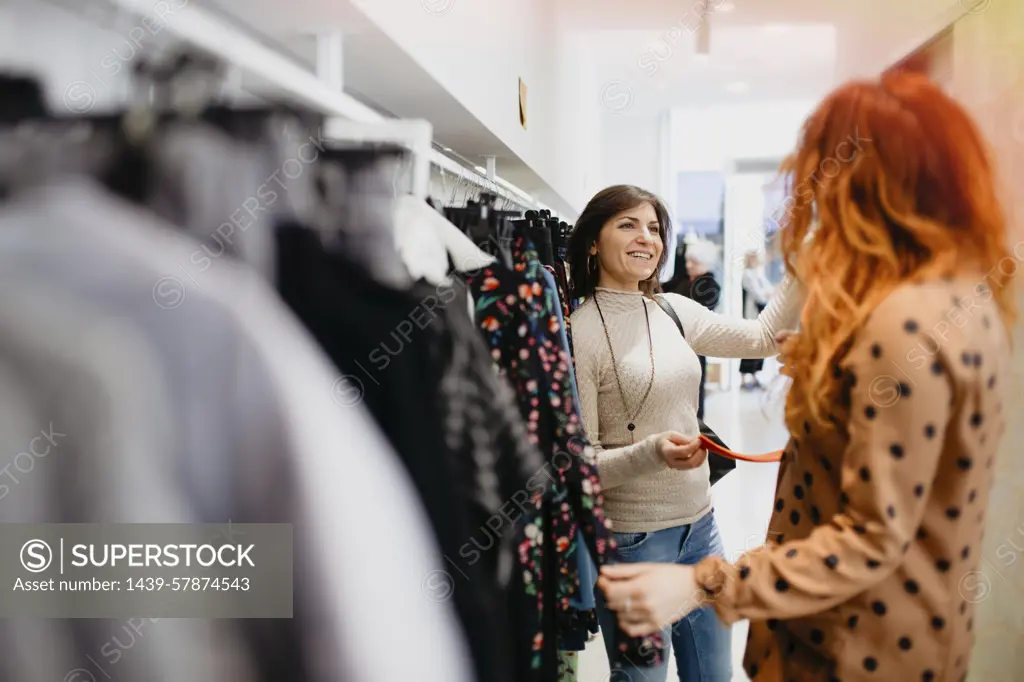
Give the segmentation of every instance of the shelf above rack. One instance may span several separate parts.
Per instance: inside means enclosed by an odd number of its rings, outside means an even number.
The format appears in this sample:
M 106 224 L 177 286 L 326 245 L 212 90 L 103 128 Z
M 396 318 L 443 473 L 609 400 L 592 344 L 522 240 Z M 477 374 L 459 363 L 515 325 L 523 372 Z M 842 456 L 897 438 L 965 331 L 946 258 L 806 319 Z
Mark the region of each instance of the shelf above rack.
M 183 41 L 218 58 L 251 76 L 272 84 L 283 96 L 329 117 L 336 117 L 352 122 L 369 124 L 396 121 L 385 117 L 346 93 L 335 90 L 309 70 L 251 36 L 238 26 L 193 2 L 175 8 L 172 20 L 166 21 L 166 28 Z M 455 175 L 517 206 L 527 209 L 541 208 L 537 202 L 528 200 L 518 192 L 512 192 L 436 150 L 431 149 L 427 152 L 430 164 Z M 152 0 L 105 0 L 117 8 L 144 17 L 152 15 Z

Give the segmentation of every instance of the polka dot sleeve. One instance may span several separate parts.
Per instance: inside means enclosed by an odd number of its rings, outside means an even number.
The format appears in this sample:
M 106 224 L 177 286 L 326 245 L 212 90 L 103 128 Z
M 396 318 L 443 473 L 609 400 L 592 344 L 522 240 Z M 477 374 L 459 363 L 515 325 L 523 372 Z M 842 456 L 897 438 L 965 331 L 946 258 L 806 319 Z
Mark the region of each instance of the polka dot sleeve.
M 792 619 L 824 611 L 883 581 L 897 568 L 920 526 L 929 492 L 942 452 L 945 426 L 949 418 L 954 388 L 942 352 L 915 367 L 892 359 L 906 357 L 916 340 L 918 323 L 906 316 L 913 302 L 888 299 L 874 313 L 857 336 L 837 375 L 849 391 L 848 446 L 842 457 L 839 513 L 820 522 L 805 539 L 793 540 L 747 553 L 733 567 L 720 559 L 708 559 L 697 566 L 696 576 L 722 620 L 730 624 L 741 619 Z M 800 503 L 801 491 L 780 489 L 778 493 L 789 508 Z M 797 453 L 797 457 L 810 457 L 813 453 Z

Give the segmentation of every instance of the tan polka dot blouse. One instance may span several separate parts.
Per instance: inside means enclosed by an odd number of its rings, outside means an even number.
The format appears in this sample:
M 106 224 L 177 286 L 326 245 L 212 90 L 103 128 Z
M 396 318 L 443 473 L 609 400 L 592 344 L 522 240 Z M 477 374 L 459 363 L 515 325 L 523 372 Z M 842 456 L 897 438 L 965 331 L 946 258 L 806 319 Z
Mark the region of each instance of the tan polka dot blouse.
M 808 424 L 792 435 L 779 470 L 776 500 L 766 547 L 745 555 L 733 566 L 720 559 L 708 559 L 697 566 L 697 577 L 721 619 L 728 625 L 745 618 L 752 619 L 744 666 L 753 680 L 788 682 L 818 681 L 955 682 L 965 679 L 973 637 L 973 591 L 965 588 L 978 564 L 995 452 L 1005 425 L 1001 387 L 1009 366 L 1009 343 L 990 292 L 979 278 L 904 285 L 884 300 L 853 339 L 850 351 L 835 369 L 835 379 L 843 384 L 827 427 Z

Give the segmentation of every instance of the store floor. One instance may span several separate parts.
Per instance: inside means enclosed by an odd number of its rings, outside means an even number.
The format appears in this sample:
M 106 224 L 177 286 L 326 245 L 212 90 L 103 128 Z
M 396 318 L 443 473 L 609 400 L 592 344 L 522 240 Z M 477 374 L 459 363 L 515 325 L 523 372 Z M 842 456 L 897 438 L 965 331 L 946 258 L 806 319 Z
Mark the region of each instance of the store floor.
M 725 543 L 727 557 L 734 559 L 744 552 L 763 545 L 772 508 L 778 464 L 756 464 L 740 462 L 735 470 L 713 488 L 716 517 Z M 772 381 L 776 369 L 767 363 L 761 382 L 768 382 L 768 390 L 751 392 L 735 390 L 708 394 L 705 419 L 735 451 L 751 453 L 760 453 L 784 447 L 787 437 L 782 418 L 784 398 L 775 390 L 779 385 Z M 609 671 L 602 641 L 599 636 L 590 642 L 580 661 L 580 682 L 607 682 Z M 734 682 L 749 682 L 741 666 L 748 626 L 745 620 L 733 627 Z M 679 682 L 672 663 L 667 682 Z

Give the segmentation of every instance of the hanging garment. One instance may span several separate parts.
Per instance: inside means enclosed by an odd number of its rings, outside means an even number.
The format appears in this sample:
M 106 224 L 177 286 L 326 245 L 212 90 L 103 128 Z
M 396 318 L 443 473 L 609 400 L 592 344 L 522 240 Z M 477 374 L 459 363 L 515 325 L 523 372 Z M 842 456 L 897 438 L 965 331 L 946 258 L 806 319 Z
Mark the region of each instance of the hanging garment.
M 5 400 L 0 421 L 0 446 L 5 454 L 32 451 L 27 461 L 20 454 L 4 465 L 11 470 L 4 480 L 0 523 L 135 522 L 197 522 L 196 515 L 178 486 L 164 484 L 175 479 L 173 434 L 169 432 L 171 408 L 157 355 L 135 325 L 105 316 L 105 311 L 44 281 L 21 276 L 10 278 L 4 275 L 3 285 L 18 283 L 18 296 L 0 297 L 0 322 L 6 331 L 0 338 L 0 395 Z M 167 619 L 155 624 L 138 618 L 139 635 L 157 632 L 136 645 L 121 632 L 126 623 L 114 619 L 69 621 L 36 619 L 2 619 L 0 634 L 6 653 L 0 664 L 0 680 L 96 679 L 109 669 L 120 679 L 146 679 L 157 670 L 169 675 L 169 662 L 180 657 L 174 673 L 179 679 L 198 680 L 212 674 L 231 676 L 227 679 L 257 680 L 257 662 L 240 628 L 217 626 L 213 621 Z M 134 651 L 112 662 L 106 655 L 112 635 Z M 293 668 L 305 680 L 301 660 Z M 213 637 L 219 641 L 216 652 L 208 646 Z M 96 664 L 85 657 L 92 652 Z
M 587 548 L 581 530 L 578 526 L 574 542 L 577 569 L 579 573 L 580 590 L 571 605 L 577 610 L 577 625 L 561 634 L 559 646 L 562 652 L 583 651 L 591 635 L 599 632 L 594 588 L 597 580 L 597 569 L 593 558 Z M 560 304 L 558 320 L 564 336 L 564 347 L 571 360 L 573 356 L 570 320 L 571 315 L 567 272 L 564 261 L 565 247 L 556 250 L 557 258 L 552 268 L 545 268 L 553 272 L 553 282 L 549 282 L 555 289 Z M 570 365 L 571 384 L 577 408 L 579 404 L 573 367 Z M 577 410 L 577 416 L 582 424 L 582 416 Z
M 406 288 L 414 281 L 397 246 L 397 235 L 395 227 L 395 193 L 393 181 L 401 167 L 405 148 L 395 146 L 335 148 L 330 149 L 316 169 L 317 184 L 321 194 L 323 206 L 315 226 L 331 242 L 330 247 L 347 254 L 378 280 L 396 288 Z
M 154 213 L 171 222 L 201 243 L 201 250 L 192 256 L 191 267 L 206 269 L 211 261 L 227 256 L 238 258 L 253 267 L 267 279 L 273 280 L 273 226 L 299 208 L 312 204 L 312 170 L 296 159 L 318 154 L 315 140 L 288 140 L 290 157 L 276 153 L 276 138 L 289 128 L 281 117 L 273 117 L 269 111 L 248 126 L 267 133 L 243 141 L 231 136 L 222 128 L 209 123 L 188 121 L 173 121 L 164 124 L 147 149 L 152 175 L 145 203 Z
M 24 447 L 25 429 L 52 427 L 67 435 L 53 456 L 60 466 L 40 466 L 0 504 L 1 522 L 277 522 L 294 524 L 295 618 L 288 620 L 162 620 L 125 660 L 122 679 L 386 681 L 395 679 L 470 680 L 465 646 L 449 604 L 422 598 L 423 578 L 442 568 L 406 473 L 362 407 L 343 408 L 335 399 L 346 386 L 266 283 L 224 258 L 202 273 L 186 269 L 199 244 L 143 211 L 115 200 L 89 183 L 69 182 L 23 194 L 0 209 L 0 288 L 28 294 L 1 300 L 4 329 L 18 329 L 0 344 L 0 379 L 15 382 L 0 388 L 6 395 L 27 387 L 18 417 L 24 428 L 0 431 L 3 452 L 17 452 Z M 0 679 L 23 682 L 62 679 L 82 666 L 110 636 L 109 622 L 55 619 L 44 621 L 5 620 L 0 631 Z M 419 634 L 404 643 L 406 656 L 380 661 L 378 633 L 391 630 L 398 611 L 404 626 Z M 395 540 L 366 552 L 365 527 L 344 520 L 372 518 L 375 531 Z M 344 495 L 338 494 L 339 481 L 357 482 Z
M 599 630 L 594 589 L 597 578 L 597 571 L 582 534 L 581 528 L 577 526 L 571 542 L 565 553 L 567 560 L 575 564 L 579 577 L 579 590 L 570 600 L 571 609 L 569 618 L 559 631 L 559 650 L 563 652 L 584 650 L 590 634 L 596 634 Z M 555 339 L 571 360 L 571 338 L 567 322 L 563 316 L 565 291 L 557 284 L 557 279 L 551 272 L 552 268 L 545 266 L 545 271 L 541 273 L 546 282 L 545 295 L 555 300 L 549 302 L 551 309 L 555 311 L 559 328 Z M 578 407 L 579 403 L 573 364 L 569 363 L 569 384 L 574 404 Z M 582 416 L 577 409 L 576 417 L 582 424 Z
M 602 496 L 594 456 L 583 431 L 571 385 L 571 360 L 555 339 L 560 330 L 553 296 L 545 295 L 544 271 L 530 242 L 518 235 L 512 242 L 513 270 L 496 264 L 471 274 L 468 279 L 472 296 L 476 302 L 476 317 L 499 369 L 515 390 L 521 412 L 526 419 L 530 441 L 540 449 L 555 484 L 553 494 L 544 499 L 544 521 L 539 530 L 527 528 L 529 539 L 541 550 L 543 583 L 527 593 L 538 597 L 528 608 L 535 608 L 540 631 L 520 640 L 519 645 L 534 654 L 527 661 L 535 680 L 556 680 L 558 664 L 557 640 L 559 631 L 573 627 L 571 601 L 579 592 L 579 574 L 573 561 L 566 557 L 579 524 L 591 553 L 599 563 L 608 559 L 615 547 L 602 507 Z M 659 637 L 628 640 L 622 633 L 608 633 L 621 641 L 624 656 L 660 663 L 663 648 Z
M 513 566 L 520 562 L 514 546 L 523 529 L 513 519 L 529 522 L 540 515 L 540 494 L 526 492 L 529 477 L 543 466 L 538 452 L 527 443 L 524 428 L 509 391 L 493 373 L 486 349 L 468 316 L 464 294 L 449 287 L 420 284 L 409 290 L 396 290 L 374 280 L 358 263 L 323 249 L 316 233 L 293 226 L 278 229 L 278 284 L 281 294 L 341 371 L 358 390 L 356 397 L 374 416 L 406 466 L 427 511 L 438 544 L 448 565 L 428 589 L 435 598 L 452 599 L 467 636 L 479 680 L 511 681 L 513 668 L 507 592 Z M 391 543 L 393 539 L 381 535 L 379 542 Z
M 571 313 L 568 294 L 569 290 L 564 263 L 557 259 L 552 266 L 545 266 L 545 270 L 553 277 L 548 283 L 553 289 L 557 298 L 557 307 L 560 312 L 560 322 L 566 338 L 569 357 L 573 358 L 571 328 L 569 324 L 569 318 Z

